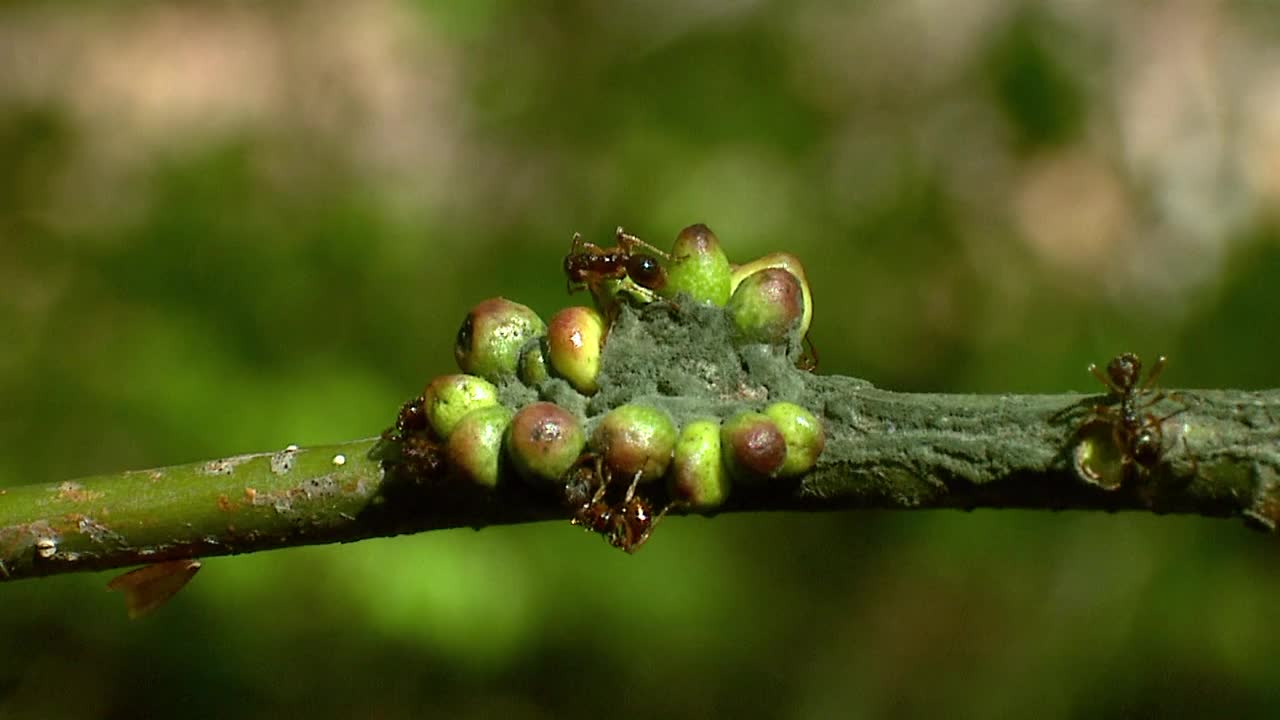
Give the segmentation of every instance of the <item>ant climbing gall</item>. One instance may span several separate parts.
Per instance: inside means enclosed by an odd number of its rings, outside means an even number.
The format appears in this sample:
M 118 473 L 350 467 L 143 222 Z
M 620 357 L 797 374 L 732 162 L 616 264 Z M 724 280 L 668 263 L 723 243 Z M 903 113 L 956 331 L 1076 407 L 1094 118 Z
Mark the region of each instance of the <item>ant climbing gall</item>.
M 1142 360 L 1135 353 L 1124 353 L 1110 360 L 1104 372 L 1092 363 L 1088 369 L 1110 392 L 1109 404 L 1094 405 L 1091 417 L 1082 424 L 1078 432 L 1096 423 L 1104 423 L 1110 427 L 1112 444 L 1119 455 L 1120 473 L 1118 477 L 1104 481 L 1095 471 L 1090 473 L 1104 489 L 1117 489 L 1124 480 L 1136 475 L 1141 476 L 1147 474 L 1160 463 L 1166 451 L 1163 424 L 1168 420 L 1186 411 L 1186 406 L 1161 417 L 1147 410 L 1170 396 L 1162 391 L 1154 389 L 1155 382 L 1167 363 L 1167 358 L 1160 355 L 1143 380 Z
M 656 292 L 666 284 L 667 278 L 664 263 L 669 260 L 668 254 L 617 227 L 615 234 L 615 247 L 606 248 L 583 240 L 580 234 L 574 233 L 569 254 L 564 257 L 563 265 L 569 292 L 587 288 L 602 309 L 613 308 L 616 297 L 625 292 L 645 304 L 657 299 Z
M 434 437 L 429 428 L 427 413 L 424 409 L 424 399 L 421 395 L 401 405 L 394 425 L 381 434 L 382 440 L 398 446 L 398 454 L 394 461 L 410 475 L 416 477 L 427 477 L 435 475 L 443 471 L 445 463 L 443 446 Z

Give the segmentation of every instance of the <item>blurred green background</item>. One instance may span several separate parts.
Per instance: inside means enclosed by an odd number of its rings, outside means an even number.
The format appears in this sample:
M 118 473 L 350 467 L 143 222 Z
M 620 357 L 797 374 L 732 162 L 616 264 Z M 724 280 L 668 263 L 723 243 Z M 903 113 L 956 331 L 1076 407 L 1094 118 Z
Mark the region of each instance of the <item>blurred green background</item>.
M 858 375 L 887 388 L 987 393 L 1097 391 L 1084 367 L 1124 351 L 1170 355 L 1166 386 L 1280 388 L 1273 348 L 1280 297 L 1280 18 L 1270 3 L 897 2 L 317 2 L 5 2 L 0 14 L 0 486 L 375 435 L 428 377 L 450 371 L 452 334 L 472 303 L 502 293 L 547 314 L 569 302 L 558 267 L 573 231 L 604 241 L 617 224 L 663 246 L 690 222 L 708 222 L 738 262 L 783 248 L 805 259 L 818 306 L 812 331 L 825 372 Z M 565 524 L 461 531 L 208 560 L 196 582 L 151 618 L 130 623 L 100 574 L 0 584 L 0 717 L 411 718 L 973 716 L 1097 717 L 1166 714 L 1270 714 L 1280 701 L 1280 544 L 1228 522 L 1130 515 L 865 513 L 671 520 L 632 558 Z

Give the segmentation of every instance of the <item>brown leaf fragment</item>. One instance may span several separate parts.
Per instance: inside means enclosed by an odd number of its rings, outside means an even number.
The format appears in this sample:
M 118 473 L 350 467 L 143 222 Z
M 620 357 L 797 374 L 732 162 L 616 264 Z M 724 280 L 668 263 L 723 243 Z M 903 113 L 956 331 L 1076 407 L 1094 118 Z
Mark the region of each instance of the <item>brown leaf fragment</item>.
M 108 582 L 107 590 L 124 592 L 127 611 L 130 619 L 137 619 L 148 614 L 165 603 L 185 586 L 194 576 L 201 566 L 199 559 L 181 559 L 151 564 L 122 574 Z

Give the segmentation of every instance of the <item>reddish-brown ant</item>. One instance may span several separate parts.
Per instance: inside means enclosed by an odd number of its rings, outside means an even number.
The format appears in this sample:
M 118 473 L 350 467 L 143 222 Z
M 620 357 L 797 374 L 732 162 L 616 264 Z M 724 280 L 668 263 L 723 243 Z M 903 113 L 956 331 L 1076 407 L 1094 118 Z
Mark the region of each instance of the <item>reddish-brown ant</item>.
M 384 441 L 396 444 L 399 448 L 399 454 L 395 462 L 411 475 L 417 478 L 429 477 L 440 473 L 444 466 L 443 450 L 439 441 L 434 438 L 429 428 L 423 405 L 425 399 L 420 395 L 403 404 L 399 411 L 394 425 L 383 432 L 381 436 Z
M 611 505 L 606 498 L 612 481 L 612 475 L 599 455 L 588 453 L 583 455 L 566 476 L 565 497 L 567 504 L 575 511 L 571 522 L 603 536 L 610 545 L 632 554 L 645 543 L 653 530 L 669 508 L 665 508 L 655 515 L 648 500 L 636 493 L 639 473 L 633 478 L 620 502 Z
M 1111 425 L 1114 444 L 1120 451 L 1124 478 L 1136 471 L 1140 475 L 1151 471 L 1161 460 L 1166 450 L 1163 429 L 1164 422 L 1187 410 L 1185 407 L 1163 416 L 1144 411 L 1170 396 L 1162 391 L 1152 391 L 1153 385 L 1167 363 L 1167 357 L 1160 356 L 1148 373 L 1146 379 L 1142 381 L 1142 362 L 1135 353 L 1124 353 L 1110 360 L 1104 372 L 1092 363 L 1088 370 L 1110 390 L 1112 395 L 1119 400 L 1119 408 L 1108 405 L 1096 405 L 1093 410 L 1094 416 L 1085 425 L 1100 420 Z M 1150 397 L 1143 397 L 1149 392 L 1154 392 Z
M 817 371 L 819 363 L 818 351 L 807 333 L 803 339 L 803 349 L 796 361 L 796 366 L 803 371 L 813 373 Z
M 563 266 L 570 294 L 579 289 L 588 289 L 600 305 L 609 307 L 611 292 L 605 284 L 609 281 L 630 281 L 645 291 L 656 291 L 666 284 L 666 272 L 662 263 L 669 258 L 667 254 L 618 227 L 615 232 L 615 247 L 605 248 L 583 240 L 580 234 L 574 233 L 569 254 L 564 257 Z

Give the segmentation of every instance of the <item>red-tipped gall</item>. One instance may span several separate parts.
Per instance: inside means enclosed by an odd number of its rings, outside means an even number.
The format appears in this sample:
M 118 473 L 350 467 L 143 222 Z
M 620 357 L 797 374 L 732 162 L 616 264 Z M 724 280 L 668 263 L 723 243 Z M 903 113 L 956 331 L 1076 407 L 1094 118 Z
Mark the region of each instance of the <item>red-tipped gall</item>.
M 521 354 L 529 343 L 546 334 L 546 326 L 533 310 L 521 304 L 499 297 L 482 301 L 471 310 L 458 332 L 455 345 L 455 358 L 462 372 L 480 376 L 495 383 L 516 376 Z
M 604 318 L 594 309 L 582 306 L 564 308 L 553 316 L 548 326 L 547 345 L 547 356 L 554 371 L 569 382 L 575 389 L 584 394 L 593 394 L 598 390 L 597 379 L 600 371 L 601 357 L 606 329 Z
M 536 402 L 521 408 L 515 415 L 507 429 L 507 452 L 517 472 L 532 485 L 553 488 L 563 483 L 563 477 L 581 455 L 586 441 L 581 422 L 568 410 L 549 402 Z

